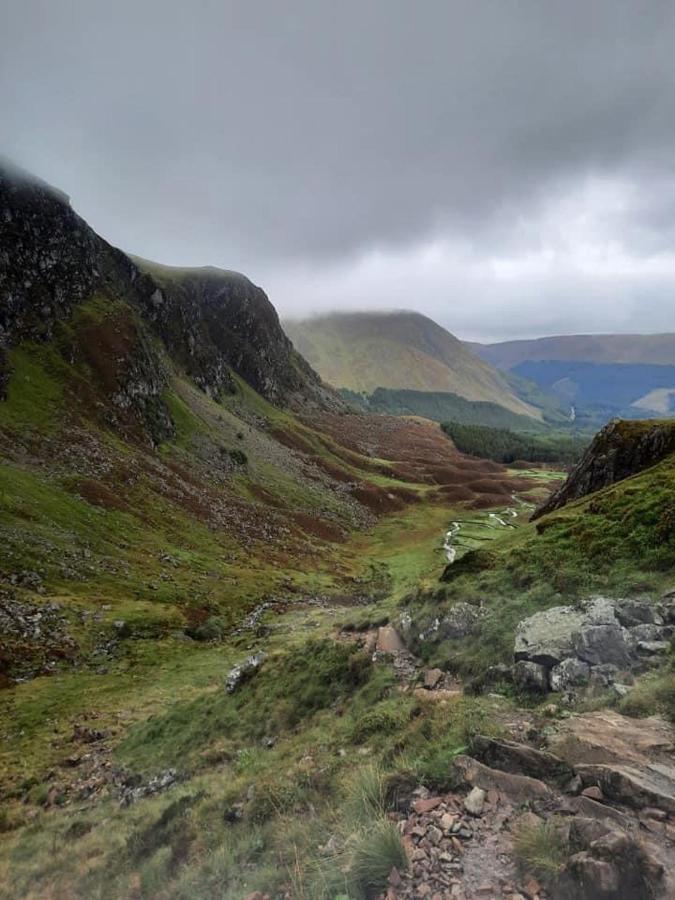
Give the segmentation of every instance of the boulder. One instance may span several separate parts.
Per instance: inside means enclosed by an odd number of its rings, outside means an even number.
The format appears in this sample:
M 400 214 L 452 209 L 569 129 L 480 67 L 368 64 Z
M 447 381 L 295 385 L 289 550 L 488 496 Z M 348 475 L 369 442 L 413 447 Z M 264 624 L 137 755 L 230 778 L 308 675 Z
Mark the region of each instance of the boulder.
M 473 787 L 469 794 L 467 796 L 464 801 L 464 808 L 470 815 L 478 817 L 482 815 L 485 803 L 486 795 L 486 791 L 478 787 Z
M 629 629 L 629 638 L 635 641 L 657 641 L 661 640 L 665 630 L 663 626 L 653 623 L 645 623 L 634 626 Z
M 582 763 L 613 763 L 643 766 L 653 761 L 666 762 L 670 759 L 675 748 L 675 731 L 671 725 L 658 717 L 639 719 L 625 716 L 613 710 L 606 709 L 570 717 L 557 723 L 556 731 L 548 737 L 548 746 L 551 751 L 573 766 Z
M 552 667 L 558 664 L 563 660 L 574 655 L 573 636 L 580 628 L 584 620 L 583 611 L 567 606 L 553 608 L 536 613 L 521 622 L 516 632 L 514 654 L 516 660 L 525 660 Z
M 228 674 L 226 678 L 226 689 L 228 693 L 234 693 L 240 686 L 251 678 L 261 667 L 266 657 L 265 653 L 260 653 L 248 657 L 241 663 L 233 667 Z
M 425 671 L 423 684 L 424 688 L 431 690 L 435 689 L 442 680 L 444 674 L 442 670 L 437 668 L 433 668 Z
M 573 638 L 574 656 L 592 666 L 607 664 L 615 665 L 620 667 L 629 665 L 631 659 L 628 645 L 626 641 L 625 630 L 619 624 L 584 624 Z
M 671 815 L 675 815 L 675 771 L 673 767 L 654 762 L 640 766 L 611 763 L 603 764 L 578 764 L 575 768 L 585 785 L 598 785 L 607 799 L 636 808 L 653 807 L 663 810 Z
M 542 781 L 525 776 L 508 773 L 493 769 L 468 756 L 461 755 L 456 758 L 454 762 L 456 772 L 462 778 L 464 782 L 474 787 L 479 787 L 486 791 L 495 790 L 507 796 L 511 801 L 521 803 L 537 799 L 549 799 L 553 796 L 551 790 Z
M 548 672 L 545 666 L 535 662 L 521 660 L 515 663 L 513 670 L 513 679 L 514 683 L 520 690 L 535 693 L 546 693 L 549 687 Z
M 393 626 L 387 625 L 379 628 L 377 637 L 376 648 L 377 652 L 393 654 L 403 651 L 405 647 L 399 634 Z
M 626 814 L 615 808 L 583 796 L 565 798 L 564 803 L 560 805 L 562 810 L 570 813 L 575 817 L 573 821 L 577 821 L 581 817 L 603 823 L 608 826 L 613 823 L 623 828 L 631 828 L 631 820 Z
M 473 634 L 476 630 L 480 619 L 483 614 L 481 608 L 462 602 L 457 602 L 440 620 L 438 629 L 439 639 L 460 639 Z
M 556 886 L 556 896 L 564 900 L 635 900 L 659 895 L 663 880 L 664 869 L 637 840 L 623 830 L 582 820 L 571 824 L 570 831 L 570 845 L 580 851 L 572 856 L 561 873 Z
M 616 601 L 615 612 L 617 619 L 622 626 L 629 628 L 644 624 L 663 624 L 663 620 L 656 606 L 649 599 L 620 599 Z
M 570 690 L 581 687 L 588 683 L 590 676 L 590 667 L 587 663 L 573 657 L 561 661 L 558 665 L 552 668 L 550 674 L 550 686 L 553 691 L 561 692 Z
M 536 613 L 521 622 L 517 629 L 514 647 L 515 663 L 530 663 L 545 667 L 551 690 L 573 692 L 589 683 L 591 692 L 601 693 L 618 681 L 629 685 L 631 670 L 642 671 L 654 664 L 654 660 L 667 651 L 673 632 L 672 626 L 664 623 L 664 617 L 651 601 L 644 599 L 613 599 L 596 596 L 578 607 L 566 606 L 556 607 Z M 541 690 L 540 683 L 544 677 L 535 677 L 534 670 L 521 669 L 521 687 L 534 691 Z
M 562 784 L 570 781 L 574 774 L 573 768 L 554 754 L 513 741 L 476 735 L 471 742 L 471 752 L 482 763 L 493 768 L 514 774 L 519 774 L 543 780 L 552 780 Z

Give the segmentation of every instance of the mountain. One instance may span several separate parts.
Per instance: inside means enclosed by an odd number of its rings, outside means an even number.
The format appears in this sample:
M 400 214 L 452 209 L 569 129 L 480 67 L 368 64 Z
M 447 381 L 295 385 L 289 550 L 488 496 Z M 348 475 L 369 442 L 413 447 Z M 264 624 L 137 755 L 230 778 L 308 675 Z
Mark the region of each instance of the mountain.
M 323 388 L 318 377 L 295 351 L 280 326 L 278 315 L 262 290 L 240 274 L 213 269 L 175 270 L 134 261 L 96 235 L 71 208 L 65 194 L 13 167 L 0 168 L 0 181 L 3 303 L 0 313 L 0 354 L 26 339 L 42 341 L 52 339 L 58 322 L 68 318 L 83 301 L 96 297 L 125 305 L 126 333 L 118 338 L 129 356 L 123 365 L 127 371 L 116 372 L 121 392 L 118 405 L 161 407 L 161 390 L 168 380 L 148 338 L 149 330 L 159 337 L 174 360 L 211 396 L 216 397 L 233 389 L 232 369 L 269 401 L 290 404 L 301 402 L 339 402 Z M 134 378 L 134 366 L 145 363 L 155 368 L 151 379 L 138 384 L 121 384 Z M 0 389 L 6 382 L 6 372 L 0 375 Z M 104 344 L 110 335 L 97 335 Z
M 350 590 L 359 578 L 365 592 L 378 590 L 380 575 L 371 577 L 358 535 L 392 513 L 400 513 L 402 530 L 411 516 L 420 529 L 442 530 L 451 496 L 478 508 L 498 502 L 518 486 L 539 488 L 488 462 L 463 457 L 432 423 L 351 413 L 294 348 L 266 294 L 242 274 L 214 269 L 177 269 L 127 256 L 100 237 L 78 216 L 63 193 L 15 167 L 0 165 L 0 592 L 0 683 L 93 664 L 91 653 L 118 620 L 141 639 L 163 642 L 173 633 L 196 635 L 226 631 L 265 598 L 313 589 Z M 32 617 L 41 615 L 35 596 L 60 597 L 57 635 L 31 628 Z
M 636 896 L 657 896 L 669 826 L 656 808 L 671 781 L 665 763 L 655 777 L 644 760 L 618 753 L 609 762 L 629 761 L 637 788 L 625 799 L 626 767 L 600 782 L 622 831 L 616 864 L 588 825 L 588 798 L 560 793 L 575 775 L 575 795 L 596 773 L 581 765 L 578 776 L 542 742 L 560 727 L 583 728 L 575 688 L 553 704 L 522 703 L 515 687 L 514 638 L 521 620 L 554 604 L 583 601 L 582 590 L 639 597 L 605 602 L 631 605 L 643 617 L 629 637 L 640 654 L 634 675 L 596 658 L 592 707 L 616 678 L 659 749 L 673 742 L 657 712 L 675 717 L 666 641 L 675 612 L 664 590 L 672 586 L 674 456 L 529 524 L 530 509 L 543 502 L 561 472 L 465 456 L 430 420 L 351 411 L 319 378 L 282 330 L 271 301 L 243 275 L 209 268 L 184 271 L 129 257 L 107 243 L 76 215 L 64 195 L 24 173 L 0 166 L 0 898 L 373 897 L 442 894 L 452 882 L 467 896 L 502 889 L 592 900 L 599 893 L 579 888 L 577 869 L 590 853 L 588 869 Z M 455 409 L 471 421 L 483 404 L 493 415 L 517 415 L 496 404 L 464 400 Z M 517 810 L 527 792 L 536 840 L 522 841 Z M 606 621 L 591 648 L 598 657 L 610 644 Z M 638 847 L 633 838 L 643 819 L 655 824 Z M 552 864 L 533 869 L 556 836 Z M 424 393 L 430 404 L 444 404 L 451 393 Z
M 328 384 L 355 392 L 371 394 L 378 388 L 454 394 L 466 400 L 494 403 L 518 415 L 540 418 L 539 412 L 516 396 L 504 377 L 465 346 L 455 337 L 430 319 L 416 312 L 401 311 L 376 313 L 338 313 L 297 321 L 285 321 L 285 327 L 295 345 Z
M 519 340 L 487 344 L 472 343 L 468 345 L 490 363 L 501 369 L 511 369 L 524 361 L 578 361 L 600 363 L 625 363 L 675 366 L 675 333 L 670 334 L 632 335 L 617 334 L 554 336 L 528 340 Z
M 568 408 L 573 407 L 578 424 L 602 422 L 614 416 L 637 418 L 647 415 L 660 416 L 675 411 L 675 334 L 655 335 L 589 335 L 554 337 L 487 345 L 470 345 L 482 358 L 503 370 L 508 380 L 524 379 Z

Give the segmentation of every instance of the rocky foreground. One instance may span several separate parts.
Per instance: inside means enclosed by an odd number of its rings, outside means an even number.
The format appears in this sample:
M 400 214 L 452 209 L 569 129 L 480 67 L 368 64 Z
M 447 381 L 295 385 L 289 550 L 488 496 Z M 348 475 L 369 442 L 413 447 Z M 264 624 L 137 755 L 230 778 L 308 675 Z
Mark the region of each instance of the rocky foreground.
M 474 900 L 505 897 L 514 900 L 601 898 L 675 897 L 675 768 L 673 764 L 673 729 L 657 718 L 638 721 L 608 711 L 572 717 L 553 728 L 545 750 L 517 741 L 476 738 L 470 756 L 460 756 L 456 762 L 464 788 L 435 797 L 422 787 L 415 789 L 407 811 L 390 814 L 402 834 L 410 863 L 409 871 L 392 870 L 385 899 L 428 897 L 432 900 Z M 547 888 L 518 857 L 516 848 L 522 836 L 531 833 L 549 836 L 566 858 Z
M 657 604 L 646 598 L 594 598 L 574 606 L 553 607 L 523 620 L 516 634 L 513 667 L 499 666 L 494 678 L 541 696 L 552 690 L 547 724 L 525 708 L 502 724 L 506 738 L 474 737 L 467 753 L 456 758 L 457 790 L 436 795 L 419 785 L 391 817 L 404 840 L 409 866 L 392 870 L 385 899 L 428 897 L 432 900 L 478 900 L 482 898 L 581 900 L 632 900 L 675 897 L 675 728 L 657 716 L 636 720 L 609 709 L 578 714 L 579 704 L 627 696 L 637 676 L 661 664 L 675 629 L 675 591 L 667 591 Z M 425 669 L 390 625 L 362 637 L 367 650 L 390 657 L 405 690 L 414 690 L 421 701 L 448 703 L 462 688 L 440 669 Z M 436 631 L 472 626 L 462 603 L 436 626 Z M 539 864 L 521 848 L 528 840 L 539 844 Z M 401 623 L 402 634 L 411 633 L 410 617 Z

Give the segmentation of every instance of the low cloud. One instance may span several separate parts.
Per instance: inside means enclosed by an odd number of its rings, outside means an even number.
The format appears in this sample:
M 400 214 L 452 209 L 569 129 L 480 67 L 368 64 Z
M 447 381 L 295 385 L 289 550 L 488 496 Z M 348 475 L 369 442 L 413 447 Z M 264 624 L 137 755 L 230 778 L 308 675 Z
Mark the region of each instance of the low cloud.
M 447 0 L 293 1 L 281 7 L 275 0 L 187 4 L 173 0 L 103 3 L 92 0 L 22 0 L 7 7 L 0 36 L 0 105 L 4 152 L 72 195 L 74 205 L 102 235 L 127 250 L 172 264 L 214 264 L 243 270 L 260 282 L 285 315 L 334 308 L 407 306 L 429 313 L 462 335 L 493 338 L 553 332 L 673 329 L 674 314 L 675 182 L 671 170 L 675 137 L 675 68 L 672 64 L 675 12 L 673 4 L 575 0 L 555 5 L 517 0 Z

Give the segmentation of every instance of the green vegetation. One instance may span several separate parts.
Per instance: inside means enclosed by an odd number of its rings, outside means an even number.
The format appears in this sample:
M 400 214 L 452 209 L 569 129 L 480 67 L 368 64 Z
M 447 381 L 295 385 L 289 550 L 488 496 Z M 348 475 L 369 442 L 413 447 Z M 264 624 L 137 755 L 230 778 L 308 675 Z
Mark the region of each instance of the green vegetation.
M 572 436 L 558 432 L 551 432 L 544 434 L 532 434 L 518 433 L 505 429 L 451 421 L 442 423 L 441 428 L 453 441 L 458 450 L 464 453 L 508 464 L 518 460 L 566 465 L 575 463 L 580 457 L 588 442 L 588 437 Z
M 675 519 L 671 499 L 675 492 L 675 455 L 657 465 L 507 534 L 498 541 L 467 553 L 444 573 L 445 585 L 425 591 L 411 598 L 421 629 L 458 601 L 479 604 L 484 610 L 477 633 L 460 641 L 424 642 L 417 650 L 432 663 L 446 665 L 468 677 L 478 676 L 497 661 L 507 662 L 511 656 L 516 623 L 539 609 L 587 597 L 594 592 L 615 591 L 624 596 L 633 592 L 659 592 L 672 576 L 675 553 Z
M 48 434 L 54 431 L 63 402 L 65 365 L 52 347 L 26 343 L 8 352 L 7 364 L 11 374 L 6 401 L 0 403 L 0 427 L 13 431 L 38 430 L 42 434 Z
M 301 321 L 288 321 L 283 325 L 297 349 L 330 385 L 360 393 L 370 394 L 379 388 L 455 395 L 496 405 L 526 418 L 539 419 L 540 414 L 517 397 L 502 374 L 483 361 L 458 339 L 428 318 L 415 312 L 401 311 L 388 313 L 352 313 L 334 314 Z
M 670 657 L 661 669 L 643 677 L 627 696 L 623 698 L 619 704 L 619 709 L 623 714 L 636 717 L 645 717 L 659 714 L 675 724 L 675 653 L 671 650 Z
M 75 351 L 86 329 L 128 325 L 127 307 L 96 297 L 65 324 L 58 347 L 23 345 L 14 352 L 9 398 L 0 408 L 0 429 L 20 451 L 0 463 L 0 571 L 21 576 L 12 594 L 19 603 L 57 603 L 73 650 L 49 659 L 46 673 L 0 692 L 2 793 L 0 799 L 2 896 L 220 898 L 237 900 L 256 890 L 322 900 L 369 898 L 385 886 L 390 870 L 408 865 L 401 838 L 388 813 L 421 784 L 436 792 L 456 788 L 454 761 L 477 733 L 498 736 L 516 708 L 511 697 L 456 695 L 432 704 L 387 662 L 361 650 L 355 633 L 397 620 L 404 600 L 419 623 L 430 621 L 459 599 L 484 608 L 479 632 L 460 642 L 424 642 L 418 649 L 423 658 L 470 676 L 509 656 L 515 623 L 533 610 L 605 585 L 656 587 L 669 571 L 675 549 L 669 500 L 675 486 L 672 461 L 528 526 L 521 515 L 498 527 L 489 511 L 444 502 L 442 468 L 406 468 L 396 454 L 380 459 L 267 402 L 235 376 L 233 392 L 217 403 L 175 371 L 164 394 L 175 431 L 157 450 L 107 425 L 105 379 L 111 374 L 83 358 L 66 366 L 63 348 Z M 632 714 L 672 713 L 669 669 L 643 681 L 621 705 Z M 501 514 L 512 489 L 525 498 L 555 475 L 518 472 L 494 476 L 504 501 L 489 510 Z M 177 782 L 163 792 L 121 807 L 118 794 L 169 770 L 176 770 Z M 224 686 L 229 669 L 263 650 L 262 668 L 230 694 Z M 443 586 L 443 537 L 453 521 L 461 522 L 458 560 Z M 555 868 L 536 834 L 523 844 L 522 857 L 544 877 Z M 392 503 L 375 521 L 351 492 L 354 485 Z M 239 631 L 244 616 L 264 601 L 270 603 Z M 78 736 L 88 729 L 104 735 L 93 742 Z
M 367 412 L 381 414 L 422 416 L 440 422 L 451 420 L 464 423 L 468 425 L 476 424 L 525 430 L 538 427 L 537 421 L 530 417 L 516 413 L 495 402 L 468 400 L 454 393 L 435 391 L 421 391 L 378 387 L 372 394 L 359 393 L 346 389 L 341 389 L 340 394 L 350 405 Z
M 536 875 L 546 884 L 552 883 L 569 858 L 571 852 L 567 842 L 563 836 L 564 832 L 561 825 L 552 820 L 537 822 L 528 822 L 521 825 L 516 835 L 514 846 L 515 853 L 521 865 L 526 872 Z

